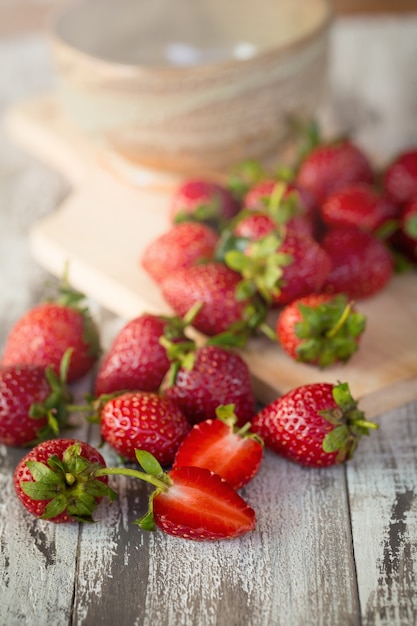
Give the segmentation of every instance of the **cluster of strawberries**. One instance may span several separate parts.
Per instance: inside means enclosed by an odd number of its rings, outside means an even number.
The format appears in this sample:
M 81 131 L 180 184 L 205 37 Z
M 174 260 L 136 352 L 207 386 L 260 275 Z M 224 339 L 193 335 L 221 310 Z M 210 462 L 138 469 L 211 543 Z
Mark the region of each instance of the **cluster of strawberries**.
M 388 284 L 394 270 L 394 249 L 413 263 L 416 245 L 417 151 L 400 154 L 378 179 L 363 151 L 346 140 L 313 148 L 290 174 L 269 175 L 256 163 L 242 163 L 227 187 L 208 181 L 187 181 L 173 197 L 172 225 L 164 235 L 150 243 L 140 262 L 155 280 L 173 311 L 172 317 L 143 313 L 125 324 L 101 359 L 99 334 L 82 295 L 64 286 L 59 300 L 39 304 L 19 319 L 8 335 L 0 366 L 0 444 L 32 447 L 17 466 L 14 478 L 16 494 L 31 514 L 54 522 L 89 521 L 102 497 L 116 497 L 108 482 L 108 475 L 124 475 L 144 480 L 154 486 L 147 514 L 137 522 L 144 530 L 158 527 L 168 534 L 198 540 L 236 537 L 255 528 L 255 512 L 238 492 L 260 471 L 265 446 L 292 461 L 312 467 L 329 466 L 350 459 L 361 436 L 377 427 L 361 413 L 346 384 L 316 383 L 295 388 L 257 412 L 249 368 L 236 349 L 261 332 L 281 345 L 293 358 L 322 367 L 351 358 L 365 327 L 365 317 L 355 310 L 354 300 L 370 296 Z M 101 454 L 87 443 L 61 437 L 71 411 L 85 412 L 88 419 L 99 424 L 102 439 L 127 461 L 119 467 L 108 468 Z M 94 371 L 94 390 L 82 407 L 72 405 L 71 383 Z M 271 328 L 268 315 L 278 310 L 276 329 Z
M 265 332 L 296 360 L 325 366 L 337 361 L 347 361 L 358 348 L 358 341 L 365 328 L 365 318 L 355 311 L 355 302 L 374 295 L 387 286 L 395 270 L 417 264 L 417 150 L 413 149 L 398 155 L 383 171 L 377 172 L 362 149 L 348 139 L 314 146 L 291 167 L 271 175 L 256 163 L 248 162 L 240 165 L 225 186 L 204 180 L 190 180 L 177 189 L 172 202 L 171 223 L 166 232 L 149 244 L 141 259 L 141 264 L 158 285 L 165 300 L 177 314 L 182 316 L 198 302 L 204 303 L 193 322 L 194 327 L 207 336 L 232 331 L 242 344 L 259 331 Z M 269 334 L 266 322 L 272 310 L 273 328 Z

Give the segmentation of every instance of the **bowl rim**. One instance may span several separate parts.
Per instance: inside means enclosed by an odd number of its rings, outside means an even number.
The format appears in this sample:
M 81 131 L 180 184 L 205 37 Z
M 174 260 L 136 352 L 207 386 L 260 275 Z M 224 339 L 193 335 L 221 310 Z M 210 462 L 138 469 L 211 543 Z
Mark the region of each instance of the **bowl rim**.
M 245 59 L 226 58 L 222 60 L 205 62 L 192 65 L 142 65 L 133 63 L 108 60 L 98 55 L 88 53 L 65 40 L 56 30 L 59 21 L 87 0 L 79 0 L 75 1 L 67 0 L 67 2 L 51 11 L 47 19 L 46 26 L 47 35 L 54 49 L 61 49 L 72 55 L 76 59 L 87 64 L 93 65 L 102 70 L 122 72 L 124 77 L 143 75 L 186 75 L 191 76 L 202 71 L 219 71 L 239 67 L 248 67 L 253 64 L 267 61 L 277 55 L 286 56 L 298 49 L 302 49 L 314 42 L 323 35 L 329 32 L 334 21 L 335 13 L 333 3 L 328 0 L 323 0 L 326 10 L 323 20 L 317 25 L 306 33 L 285 44 L 266 47 L 252 56 Z

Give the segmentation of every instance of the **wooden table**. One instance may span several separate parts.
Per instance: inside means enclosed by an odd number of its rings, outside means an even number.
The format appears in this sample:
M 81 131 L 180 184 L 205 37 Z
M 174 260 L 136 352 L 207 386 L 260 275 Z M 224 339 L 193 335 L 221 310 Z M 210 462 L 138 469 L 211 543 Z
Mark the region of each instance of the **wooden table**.
M 100 506 L 95 526 L 58 526 L 29 517 L 14 496 L 12 474 L 24 451 L 0 446 L 0 626 L 64 626 L 68 625 L 173 626 L 331 626 L 358 625 L 413 626 L 417 621 L 417 401 L 377 415 L 379 430 L 361 442 L 355 458 L 345 466 L 315 471 L 303 469 L 267 452 L 260 474 L 242 493 L 258 513 L 257 530 L 238 540 L 201 544 L 141 531 L 131 523 L 145 511 L 148 488 L 129 479 L 111 481 L 120 495 L 116 504 Z M 416 15 L 380 24 L 368 58 L 361 44 L 372 34 L 373 22 L 349 21 L 337 24 L 332 75 L 335 101 L 347 127 L 354 121 L 361 141 L 384 156 L 411 142 L 417 145 L 416 111 Z M 45 294 L 44 280 L 50 276 L 32 261 L 26 234 L 33 223 L 58 205 L 70 188 L 60 175 L 14 145 L 0 127 L 0 349 L 13 320 Z M 3 111 L 20 99 L 48 89 L 53 82 L 43 35 L 36 32 L 23 36 L 0 39 L 0 104 Z M 104 336 L 108 339 L 121 320 L 92 302 Z M 97 432 L 75 415 L 76 428 L 69 434 L 97 443 Z M 357 81 L 353 80 L 352 66 L 344 61 L 352 42 L 357 42 L 352 54 L 364 57 Z M 75 389 L 78 398 L 90 387 L 87 379 Z M 105 448 L 106 461 L 114 463 L 118 460 Z M 376 59 L 385 65 L 384 71 L 374 65 Z

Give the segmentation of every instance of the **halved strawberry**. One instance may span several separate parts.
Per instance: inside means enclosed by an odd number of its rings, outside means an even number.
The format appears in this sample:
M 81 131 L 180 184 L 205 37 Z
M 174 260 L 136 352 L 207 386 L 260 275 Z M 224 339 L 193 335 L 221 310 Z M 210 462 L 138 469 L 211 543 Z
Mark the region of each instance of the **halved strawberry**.
M 242 427 L 236 427 L 237 418 L 233 411 L 233 405 L 219 406 L 216 411 L 217 419 L 210 419 L 196 424 L 182 442 L 175 456 L 174 467 L 183 466 L 194 466 L 206 468 L 216 473 L 223 478 L 235 489 L 239 489 L 249 482 L 259 471 L 263 456 L 263 443 L 259 436 L 250 431 L 250 421 Z
M 159 464 L 148 454 L 137 450 L 137 458 L 147 474 L 137 472 L 137 476 L 156 486 L 156 491 L 152 494 L 148 513 L 137 523 L 146 530 L 153 530 L 155 524 L 167 534 L 183 538 L 200 541 L 224 539 L 238 537 L 255 528 L 255 512 L 226 481 L 213 472 L 204 468 L 194 467 L 175 467 L 167 474 L 163 472 Z

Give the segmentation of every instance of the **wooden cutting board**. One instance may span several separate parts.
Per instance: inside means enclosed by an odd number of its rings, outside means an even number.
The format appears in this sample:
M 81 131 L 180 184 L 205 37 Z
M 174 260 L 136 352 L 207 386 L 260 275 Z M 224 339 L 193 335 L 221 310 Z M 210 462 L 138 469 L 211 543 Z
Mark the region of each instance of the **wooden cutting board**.
M 123 319 L 129 319 L 143 312 L 170 312 L 157 287 L 140 267 L 139 261 L 142 251 L 150 240 L 166 230 L 169 224 L 167 215 L 172 188 L 179 183 L 178 177 L 130 167 L 115 155 L 94 146 L 68 123 L 53 95 L 46 94 L 12 109 L 6 119 L 6 126 L 13 139 L 51 166 L 60 170 L 73 185 L 73 191 L 54 213 L 44 218 L 31 230 L 30 239 L 33 256 L 39 264 L 56 276 L 61 276 L 65 265 L 69 261 L 71 284 Z M 357 307 L 367 315 L 367 329 L 358 352 L 348 364 L 321 370 L 294 362 L 278 347 L 264 338 L 253 340 L 243 354 L 253 374 L 257 396 L 262 402 L 269 402 L 281 393 L 301 384 L 319 381 L 335 382 L 339 380 L 349 382 L 353 394 L 361 400 L 361 405 L 371 417 L 417 398 L 417 273 L 395 277 L 385 291 L 370 299 L 360 302 Z

